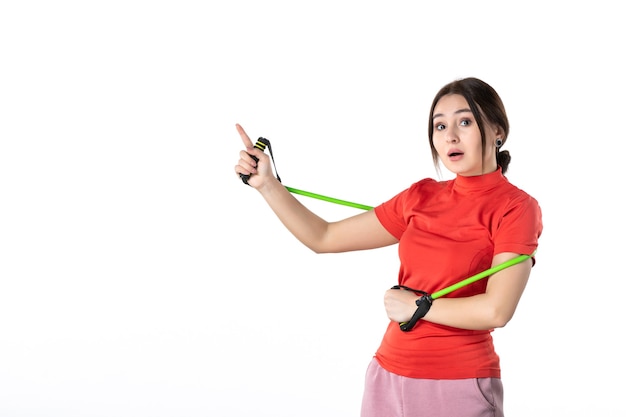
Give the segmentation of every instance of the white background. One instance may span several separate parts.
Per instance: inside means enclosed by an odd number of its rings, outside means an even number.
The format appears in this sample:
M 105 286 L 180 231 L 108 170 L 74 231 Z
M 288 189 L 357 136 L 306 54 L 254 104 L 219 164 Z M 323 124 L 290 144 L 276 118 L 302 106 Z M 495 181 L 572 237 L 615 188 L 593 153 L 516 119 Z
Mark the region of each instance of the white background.
M 626 416 L 623 394 L 624 362 L 623 258 L 624 240 L 624 22 L 616 2 L 498 2 L 262 1 L 3 1 L 0 9 L 0 417 L 253 416 L 358 416 L 364 373 L 387 325 L 381 297 L 398 276 L 395 247 L 363 253 L 315 255 L 288 235 L 255 191 L 243 185 L 233 172 L 242 145 L 233 125 L 240 122 L 253 138 L 269 138 L 284 185 L 368 205 L 377 205 L 423 177 L 436 177 L 427 142 L 427 112 L 436 90 L 456 77 L 477 76 L 494 86 L 506 104 L 512 126 L 506 147 L 513 155 L 508 178 L 540 201 L 545 229 L 530 282 L 513 321 L 493 334 L 502 363 L 507 416 Z M 360 212 L 356 209 L 298 196 L 321 216 L 331 221 Z

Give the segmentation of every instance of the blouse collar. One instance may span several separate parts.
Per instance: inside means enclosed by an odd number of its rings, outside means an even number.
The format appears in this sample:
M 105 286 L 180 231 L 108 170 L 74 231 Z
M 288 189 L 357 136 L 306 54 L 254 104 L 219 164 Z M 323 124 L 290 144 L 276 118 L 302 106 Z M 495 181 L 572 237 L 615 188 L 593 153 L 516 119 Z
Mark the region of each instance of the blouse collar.
M 508 181 L 502 173 L 500 165 L 496 171 L 486 174 L 474 176 L 465 176 L 457 175 L 455 179 L 451 181 L 453 190 L 462 193 L 470 193 L 487 191 L 496 187 L 500 184 Z

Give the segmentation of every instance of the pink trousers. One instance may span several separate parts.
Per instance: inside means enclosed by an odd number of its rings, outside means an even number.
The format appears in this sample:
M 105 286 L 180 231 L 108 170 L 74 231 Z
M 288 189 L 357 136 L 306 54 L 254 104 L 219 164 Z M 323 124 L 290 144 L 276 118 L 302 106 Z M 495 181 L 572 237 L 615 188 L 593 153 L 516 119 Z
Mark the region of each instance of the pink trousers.
M 416 379 L 397 375 L 384 370 L 374 358 L 366 371 L 365 387 L 362 404 L 361 417 L 503 417 L 503 388 L 500 378 L 479 378 L 451 380 Z

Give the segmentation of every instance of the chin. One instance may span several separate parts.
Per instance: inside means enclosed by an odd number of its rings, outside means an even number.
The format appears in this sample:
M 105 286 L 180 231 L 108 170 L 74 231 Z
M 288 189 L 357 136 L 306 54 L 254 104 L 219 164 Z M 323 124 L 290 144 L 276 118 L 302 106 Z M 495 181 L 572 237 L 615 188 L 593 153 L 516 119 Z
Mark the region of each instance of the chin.
M 453 174 L 458 175 L 462 175 L 466 176 L 468 175 L 466 170 L 461 167 L 457 165 L 451 164 L 444 164 L 447 170 Z
M 447 164 L 443 163 L 447 170 L 456 175 L 467 176 L 465 177 L 482 175 L 483 173 L 480 168 L 463 166 L 463 163 L 449 163 Z

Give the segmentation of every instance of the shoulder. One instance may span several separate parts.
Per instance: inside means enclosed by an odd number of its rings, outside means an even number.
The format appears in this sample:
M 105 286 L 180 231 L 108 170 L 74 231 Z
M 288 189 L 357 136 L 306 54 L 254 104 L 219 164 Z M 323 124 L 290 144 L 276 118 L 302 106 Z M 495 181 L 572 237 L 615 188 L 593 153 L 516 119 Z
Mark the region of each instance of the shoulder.
M 430 178 L 425 178 L 421 180 L 412 184 L 406 191 L 410 193 L 415 192 L 430 192 L 435 193 L 446 189 L 451 185 L 451 181 L 448 180 L 444 181 L 438 181 L 434 179 Z
M 383 212 L 400 214 L 404 214 L 406 210 L 417 205 L 446 188 L 448 181 L 440 182 L 430 178 L 424 178 L 412 184 L 408 187 L 399 192 L 389 199 L 378 206 L 376 212 L 382 215 Z
M 512 184 L 507 182 L 504 191 L 503 198 L 498 200 L 504 200 L 505 202 L 500 211 L 503 222 L 514 222 L 525 227 L 530 231 L 535 231 L 540 235 L 543 228 L 542 221 L 542 211 L 538 201 L 532 195 L 520 188 Z
M 526 205 L 539 207 L 538 201 L 530 194 L 521 188 L 513 184 L 507 180 L 504 184 L 503 188 L 503 192 L 507 195 L 510 203 L 516 205 Z

